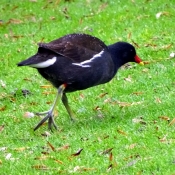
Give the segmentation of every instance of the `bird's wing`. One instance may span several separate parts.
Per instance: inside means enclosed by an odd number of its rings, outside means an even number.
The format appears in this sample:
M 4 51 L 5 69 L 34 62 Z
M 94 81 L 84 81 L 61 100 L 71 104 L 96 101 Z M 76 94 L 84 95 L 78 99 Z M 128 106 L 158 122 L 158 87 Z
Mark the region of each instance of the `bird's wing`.
M 83 34 L 70 34 L 58 39 L 53 41 L 49 43 L 40 43 L 39 46 L 39 51 L 43 49 L 49 50 L 53 52 L 68 58 L 73 60 L 73 61 L 78 63 L 79 62 L 85 61 L 90 59 L 95 55 L 100 53 L 103 49 L 107 48 L 107 47 L 102 41 L 97 38 L 93 37 L 89 35 Z

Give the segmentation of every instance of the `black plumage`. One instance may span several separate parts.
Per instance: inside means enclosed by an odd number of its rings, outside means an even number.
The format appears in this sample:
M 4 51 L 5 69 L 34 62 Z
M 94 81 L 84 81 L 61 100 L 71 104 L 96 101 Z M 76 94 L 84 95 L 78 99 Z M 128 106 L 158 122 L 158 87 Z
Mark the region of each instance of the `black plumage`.
M 109 82 L 115 75 L 118 69 L 123 65 L 128 62 L 133 62 L 142 63 L 140 59 L 136 54 L 135 48 L 131 44 L 124 42 L 118 42 L 114 44 L 107 46 L 99 39 L 95 37 L 85 34 L 70 34 L 55 40 L 48 43 L 40 43 L 37 53 L 29 58 L 19 63 L 18 62 L 18 66 L 28 66 L 32 67 L 37 68 L 38 72 L 46 79 L 52 83 L 58 90 L 57 97 L 53 105 L 50 110 L 42 113 L 37 113 L 42 115 L 47 114 L 45 118 L 36 126 L 34 130 L 38 129 L 48 118 L 49 120 L 49 130 L 52 126 L 52 123 L 56 129 L 55 123 L 53 119 L 53 112 L 57 102 L 60 97 L 63 103 L 67 110 L 72 120 L 73 118 L 73 114 L 68 104 L 66 93 L 69 92 L 73 92 L 77 90 L 82 90 L 90 87 Z

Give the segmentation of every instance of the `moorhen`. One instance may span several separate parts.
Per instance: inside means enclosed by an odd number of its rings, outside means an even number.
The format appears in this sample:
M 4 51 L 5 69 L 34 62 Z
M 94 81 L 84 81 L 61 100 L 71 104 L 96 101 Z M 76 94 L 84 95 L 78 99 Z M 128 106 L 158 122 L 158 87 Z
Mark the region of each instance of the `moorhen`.
M 134 47 L 130 44 L 125 42 L 118 42 L 111 45 L 107 46 L 99 39 L 93 36 L 86 34 L 70 34 L 57 39 L 52 41 L 48 43 L 39 43 L 38 52 L 34 55 L 27 59 L 17 64 L 19 66 L 29 66 L 37 69 L 40 74 L 47 80 L 51 82 L 58 90 L 57 95 L 52 107 L 46 112 L 37 113 L 37 115 L 46 115 L 38 124 L 33 130 L 37 130 L 48 118 L 48 128 L 52 130 L 52 125 L 57 129 L 53 116 L 54 110 L 59 99 L 61 99 L 71 119 L 73 119 L 73 113 L 70 108 L 68 102 L 66 94 L 68 92 L 74 92 L 74 91 L 86 89 L 90 87 L 109 82 L 115 75 L 118 69 L 123 65 L 128 62 L 143 63 L 140 58 L 136 55 L 136 51 Z

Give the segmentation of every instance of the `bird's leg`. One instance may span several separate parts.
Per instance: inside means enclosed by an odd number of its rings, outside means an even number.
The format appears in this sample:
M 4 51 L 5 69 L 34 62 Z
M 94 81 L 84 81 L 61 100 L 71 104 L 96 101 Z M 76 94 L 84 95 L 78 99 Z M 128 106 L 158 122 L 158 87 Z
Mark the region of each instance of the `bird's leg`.
M 67 97 L 65 93 L 63 93 L 62 97 L 62 101 L 69 115 L 71 120 L 74 121 L 75 120 L 74 115 L 71 109 L 70 110 L 70 106 L 69 106 Z
M 64 88 L 65 90 L 66 86 L 67 85 L 63 84 L 59 86 L 56 98 L 54 102 L 52 108 L 51 106 L 50 110 L 44 112 L 38 113 L 35 114 L 40 115 L 47 114 L 38 124 L 34 129 L 34 131 L 37 130 L 48 118 L 48 126 L 49 130 L 52 130 L 52 124 L 55 128 L 56 130 L 57 128 L 57 127 L 54 120 L 54 110 L 56 106 L 58 101 L 60 98 L 62 99 Z

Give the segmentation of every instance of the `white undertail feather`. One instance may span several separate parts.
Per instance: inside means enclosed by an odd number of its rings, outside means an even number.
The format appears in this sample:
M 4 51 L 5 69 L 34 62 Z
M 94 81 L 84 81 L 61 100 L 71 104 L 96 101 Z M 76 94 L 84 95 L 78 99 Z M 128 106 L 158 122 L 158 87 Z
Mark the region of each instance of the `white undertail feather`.
M 56 62 L 56 57 L 54 57 L 52 58 L 47 60 L 36 64 L 33 64 L 29 65 L 30 67 L 39 68 L 44 68 L 48 67 L 52 65 Z

